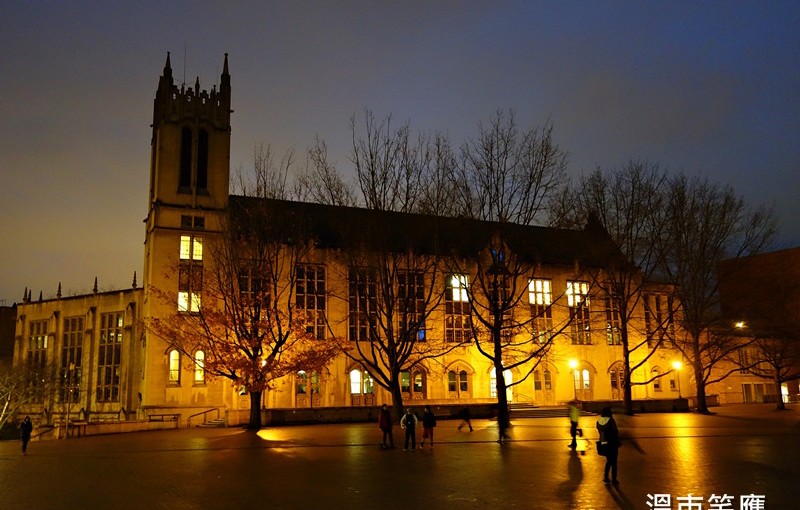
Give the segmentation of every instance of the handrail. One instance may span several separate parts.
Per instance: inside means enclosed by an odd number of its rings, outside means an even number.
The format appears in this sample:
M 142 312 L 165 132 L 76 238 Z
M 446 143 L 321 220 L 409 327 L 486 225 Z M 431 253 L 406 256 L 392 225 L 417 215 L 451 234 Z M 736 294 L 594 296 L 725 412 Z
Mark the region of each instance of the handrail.
M 191 426 L 191 424 L 192 418 L 203 415 L 204 416 L 203 421 L 203 423 L 206 423 L 206 419 L 204 415 L 211 412 L 216 412 L 216 419 L 219 419 L 219 415 L 220 411 L 219 408 L 213 408 L 189 416 L 187 419 L 187 428 Z

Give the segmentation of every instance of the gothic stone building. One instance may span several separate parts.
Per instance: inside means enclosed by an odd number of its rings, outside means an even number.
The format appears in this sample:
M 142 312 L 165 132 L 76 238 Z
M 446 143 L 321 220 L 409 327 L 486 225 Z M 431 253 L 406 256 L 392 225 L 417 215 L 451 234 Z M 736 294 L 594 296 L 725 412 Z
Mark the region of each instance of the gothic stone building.
M 190 416 L 217 409 L 233 424 L 246 421 L 250 403 L 239 387 L 226 379 L 207 377 L 203 369 L 204 352 L 197 350 L 190 360 L 142 326 L 149 318 L 168 317 L 180 310 L 190 313 L 200 306 L 203 289 L 192 279 L 169 279 L 167 267 L 201 267 L 208 264 L 208 248 L 221 237 L 230 208 L 253 200 L 229 194 L 231 86 L 226 54 L 220 83 L 209 91 L 175 85 L 168 55 L 154 100 L 148 209 L 144 235 L 144 269 L 141 285 L 124 290 L 34 301 L 28 292 L 17 308 L 14 343 L 14 361 L 50 370 L 58 380 L 57 388 L 34 410 L 44 412 L 42 420 L 59 420 L 69 407 L 95 419 L 131 419 L 178 413 L 184 426 Z M 519 250 L 538 260 L 536 275 L 523 283 L 528 290 L 515 313 L 526 314 L 543 305 L 552 310 L 540 316 L 539 331 L 552 331 L 569 322 L 555 337 L 553 346 L 533 371 L 521 367 L 503 374 L 507 382 L 516 383 L 508 389 L 509 401 L 547 406 L 558 405 L 575 398 L 586 400 L 621 400 L 623 375 L 618 313 L 604 296 L 594 294 L 588 274 L 602 274 L 602 260 L 591 255 L 610 242 L 602 228 L 589 225 L 584 231 L 514 226 L 509 236 Z M 470 341 L 438 359 L 423 363 L 401 377 L 404 398 L 416 404 L 451 404 L 490 403 L 495 401 L 494 368 Z M 267 409 L 373 406 L 391 402 L 390 394 L 377 385 L 360 363 L 343 355 L 328 364 L 324 377 L 310 380 L 306 373 L 281 378 L 263 395 L 262 406 Z M 348 268 L 340 255 L 346 243 L 341 231 L 376 220 L 375 213 L 361 209 L 273 200 L 264 201 L 273 212 L 275 223 L 304 217 L 314 237 L 313 269 L 304 276 L 315 280 L 302 288 L 338 288 L 346 295 Z M 404 232 L 423 238 L 431 229 L 468 258 L 470 249 L 476 255 L 498 231 L 492 223 L 392 213 L 377 219 L 383 222 L 383 236 L 396 235 L 402 245 Z M 467 338 L 467 277 L 453 273 L 436 284 L 444 299 L 426 320 L 425 334 L 427 342 L 445 342 Z M 330 333 L 351 342 L 363 341 L 352 321 L 354 301 L 320 294 L 297 306 L 310 306 L 327 318 Z M 656 323 L 671 326 L 666 293 L 654 291 L 646 297 L 635 332 L 637 344 L 646 335 L 655 335 Z M 634 399 L 673 398 L 689 392 L 689 384 L 671 375 L 634 388 Z M 666 343 L 633 378 L 642 381 L 667 372 L 679 354 Z M 155 288 L 174 298 L 167 304 L 156 298 Z

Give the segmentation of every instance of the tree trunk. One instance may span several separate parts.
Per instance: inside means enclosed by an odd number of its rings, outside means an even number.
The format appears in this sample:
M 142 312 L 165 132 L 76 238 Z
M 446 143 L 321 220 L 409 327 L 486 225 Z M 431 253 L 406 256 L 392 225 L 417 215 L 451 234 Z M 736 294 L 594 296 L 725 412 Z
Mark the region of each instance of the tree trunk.
M 392 401 L 392 407 L 393 423 L 398 423 L 404 414 L 404 410 L 402 397 L 402 393 L 400 385 L 399 374 L 397 376 L 392 378 L 392 385 L 391 389 Z
M 623 397 L 625 410 L 625 414 L 630 416 L 634 414 L 632 398 L 632 389 L 630 367 L 630 354 L 628 342 L 627 327 L 627 321 L 622 325 L 621 332 L 621 336 L 623 351 L 624 374 L 623 387 Z
M 709 414 L 706 398 L 706 394 L 705 381 L 703 377 L 703 369 L 699 359 L 699 355 L 695 355 L 694 369 L 697 393 L 696 397 L 697 403 L 697 413 Z
M 250 416 L 247 428 L 250 430 L 260 430 L 262 426 L 261 415 L 261 401 L 262 391 L 252 391 L 249 393 L 250 397 Z
M 780 377 L 776 375 L 775 383 L 776 387 L 777 397 L 777 410 L 786 410 L 785 405 L 782 397 Z
M 501 442 L 506 438 L 508 429 L 510 425 L 510 418 L 504 373 L 504 367 L 502 361 L 502 338 L 501 327 L 498 325 L 492 333 L 494 344 L 494 364 L 496 379 L 496 388 L 498 404 L 498 413 L 497 417 L 499 438 L 497 439 Z

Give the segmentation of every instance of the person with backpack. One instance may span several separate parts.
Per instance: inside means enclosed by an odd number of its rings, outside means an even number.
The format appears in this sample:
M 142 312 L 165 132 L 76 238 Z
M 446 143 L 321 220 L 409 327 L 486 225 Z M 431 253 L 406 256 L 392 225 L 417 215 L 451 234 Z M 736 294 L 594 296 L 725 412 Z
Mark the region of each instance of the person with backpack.
M 423 436 L 421 444 L 421 448 L 424 448 L 425 440 L 430 437 L 430 448 L 432 449 L 434 445 L 434 430 L 433 430 L 436 425 L 436 418 L 434 414 L 431 409 L 430 405 L 426 405 L 422 416 Z
M 412 451 L 416 446 L 416 427 L 418 420 L 411 408 L 408 408 L 405 414 L 401 420 L 401 426 L 405 431 L 404 451 L 408 449 L 409 441 L 410 439 Z

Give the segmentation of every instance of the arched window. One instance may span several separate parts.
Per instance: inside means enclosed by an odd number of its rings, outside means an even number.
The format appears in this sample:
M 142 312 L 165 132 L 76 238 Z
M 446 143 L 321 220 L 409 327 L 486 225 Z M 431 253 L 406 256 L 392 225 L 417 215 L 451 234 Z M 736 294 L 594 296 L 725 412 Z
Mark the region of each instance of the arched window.
M 374 393 L 373 378 L 365 371 L 354 369 L 350 373 L 350 384 L 351 394 L 355 395 L 366 394 L 370 394 Z
M 182 192 L 188 192 L 191 187 L 192 153 L 193 153 L 192 140 L 192 130 L 188 127 L 183 127 L 181 133 L 181 147 L 180 162 L 179 187 Z
M 180 384 L 180 355 L 178 351 L 173 349 L 174 350 L 169 351 L 168 358 L 169 368 L 168 379 L 170 383 L 176 384 Z
M 195 352 L 194 359 L 195 368 L 194 371 L 194 384 L 201 384 L 205 383 L 205 356 L 204 351 L 200 350 Z
M 662 392 L 661 379 L 660 377 L 661 373 L 660 369 L 657 367 L 652 369 L 651 374 L 652 379 L 653 377 L 653 390 L 656 392 Z
M 469 391 L 470 387 L 469 380 L 469 375 L 466 369 L 456 367 L 448 371 L 448 390 L 450 398 L 469 398 Z
M 506 390 L 507 400 L 510 402 L 512 399 L 512 388 L 510 385 L 513 381 L 513 376 L 510 370 L 503 370 L 503 376 L 506 386 Z M 490 394 L 492 398 L 497 398 L 497 384 L 496 369 L 492 368 L 490 375 Z

